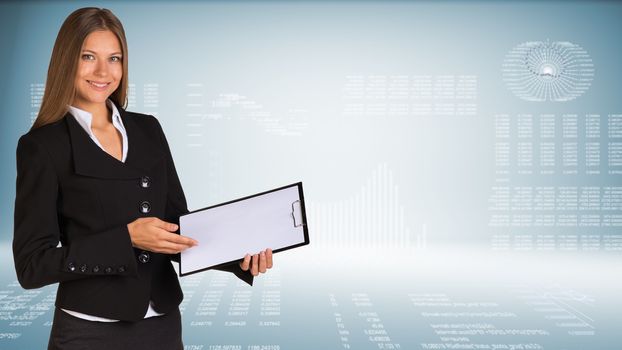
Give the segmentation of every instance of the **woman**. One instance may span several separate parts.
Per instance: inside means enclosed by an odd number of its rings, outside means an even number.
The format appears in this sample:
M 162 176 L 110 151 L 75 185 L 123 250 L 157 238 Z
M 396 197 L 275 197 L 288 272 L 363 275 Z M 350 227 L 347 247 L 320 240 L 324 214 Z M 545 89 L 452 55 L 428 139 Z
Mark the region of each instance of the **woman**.
M 189 212 L 166 139 L 158 121 L 152 116 L 125 111 L 128 81 L 128 52 L 124 31 L 120 22 L 108 9 L 84 8 L 71 13 L 61 27 L 53 49 L 41 108 L 32 129 L 20 138 L 17 147 L 17 172 L 13 250 L 17 277 L 23 288 L 29 289 L 59 282 L 48 349 L 183 349 L 179 308 L 183 295 L 171 261 L 179 261 L 179 253 L 197 244 L 195 240 L 178 234 L 179 215 Z M 272 251 L 268 249 L 221 268 L 252 285 L 253 277 L 272 267 Z

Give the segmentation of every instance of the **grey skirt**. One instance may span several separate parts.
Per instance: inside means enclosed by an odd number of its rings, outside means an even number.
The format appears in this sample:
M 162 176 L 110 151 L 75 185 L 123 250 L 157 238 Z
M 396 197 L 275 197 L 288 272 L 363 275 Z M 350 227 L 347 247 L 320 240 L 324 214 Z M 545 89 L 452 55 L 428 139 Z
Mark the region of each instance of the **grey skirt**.
M 51 329 L 48 350 L 76 350 L 80 349 L 99 350 L 127 349 L 137 350 L 144 349 L 155 350 L 159 349 L 174 350 L 183 350 L 181 323 L 181 316 L 178 308 L 164 315 L 152 317 L 136 322 L 121 321 L 117 322 L 104 322 L 90 321 L 75 317 L 56 307 L 54 314 L 53 324 Z

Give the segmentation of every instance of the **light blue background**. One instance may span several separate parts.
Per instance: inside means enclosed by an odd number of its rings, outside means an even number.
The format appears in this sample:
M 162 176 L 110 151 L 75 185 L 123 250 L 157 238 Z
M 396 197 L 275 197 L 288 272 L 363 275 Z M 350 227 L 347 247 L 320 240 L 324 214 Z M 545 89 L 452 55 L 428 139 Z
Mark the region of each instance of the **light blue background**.
M 302 180 L 310 210 L 311 246 L 275 257 L 274 278 L 281 282 L 275 287 L 260 280 L 253 290 L 253 305 L 248 327 L 224 328 L 222 307 L 211 328 L 203 331 L 188 325 L 196 316 L 184 314 L 184 340 L 206 349 L 215 344 L 278 344 L 282 349 L 342 348 L 328 294 L 335 294 L 350 332 L 352 348 L 378 348 L 362 331 L 360 308 L 352 305 L 352 293 L 368 293 L 393 342 L 405 349 L 424 348 L 423 343 L 441 343 L 421 312 L 430 310 L 413 307 L 408 293 L 445 293 L 455 300 L 497 302 L 499 310 L 516 312 L 508 327 L 548 329 L 549 337 L 473 337 L 475 343 L 536 343 L 547 349 L 612 349 L 620 342 L 619 291 L 620 252 L 492 252 L 490 246 L 488 199 L 494 180 L 494 115 L 500 113 L 606 114 L 622 112 L 620 95 L 622 40 L 622 3 L 601 1 L 542 2 L 482 1 L 361 1 L 105 2 L 19 2 L 0 3 L 0 62 L 2 107 L 0 136 L 0 215 L 3 264 L 0 302 L 23 292 L 15 282 L 10 250 L 15 176 L 15 145 L 31 124 L 30 85 L 44 83 L 53 43 L 64 18 L 79 6 L 99 6 L 111 9 L 124 24 L 129 46 L 129 79 L 136 87 L 134 111 L 156 114 L 164 126 L 191 210 Z M 472 75 L 477 77 L 477 113 L 473 116 L 343 116 L 348 75 Z M 591 88 L 581 97 L 565 103 L 535 103 L 517 99 L 504 85 L 500 68 L 508 51 L 525 41 L 569 41 L 583 47 L 592 58 L 596 71 Z M 363 236 L 352 235 L 347 222 L 338 227 L 331 205 L 350 200 L 370 189 L 387 190 L 369 179 L 388 173 L 410 237 L 426 238 L 425 248 L 414 243 L 376 248 L 389 234 L 381 229 L 365 229 Z M 597 331 L 593 336 L 573 336 L 537 311 L 525 307 L 524 300 L 512 293 L 517 285 L 526 286 L 572 310 Z M 49 331 L 50 311 L 25 328 L 0 322 L 0 332 L 21 332 L 25 335 L 11 343 L 0 338 L 0 348 L 43 347 Z M 262 290 L 281 290 L 281 327 L 269 329 L 255 326 Z M 565 177 L 561 175 L 546 180 L 553 184 L 621 186 L 619 176 Z M 283 135 L 270 130 L 265 119 L 254 119 L 243 104 L 247 102 L 282 126 L 303 125 L 295 135 Z M 216 273 L 204 273 L 198 285 L 184 287 L 191 312 Z M 189 128 L 192 98 L 187 95 L 200 90 L 201 128 Z M 157 84 L 156 106 L 144 106 L 143 85 Z M 226 94 L 237 96 L 243 102 L 224 108 L 214 105 Z M 222 299 L 227 302 L 234 290 L 248 290 L 229 278 Z M 56 290 L 51 285 L 34 298 L 33 304 Z M 372 210 L 382 217 L 395 214 L 380 206 Z M 512 178 L 537 185 L 542 178 Z M 198 90 L 188 87 L 189 83 L 203 84 Z M 608 234 L 620 234 L 620 228 L 606 230 Z M 507 326 L 501 318 L 492 323 Z M 461 322 L 449 317 L 442 322 Z M 485 322 L 477 317 L 467 322 Z

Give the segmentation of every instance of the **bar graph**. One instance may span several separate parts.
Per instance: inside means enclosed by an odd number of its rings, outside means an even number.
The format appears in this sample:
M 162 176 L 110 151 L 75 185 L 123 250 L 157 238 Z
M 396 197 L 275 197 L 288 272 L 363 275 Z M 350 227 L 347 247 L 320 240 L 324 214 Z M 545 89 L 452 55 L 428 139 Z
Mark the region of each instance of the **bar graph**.
M 392 172 L 385 163 L 381 163 L 372 173 L 358 192 L 349 198 L 334 202 L 326 203 L 308 202 L 307 207 L 307 216 L 314 246 L 326 247 L 357 248 L 390 248 L 423 249 L 427 248 L 427 224 L 420 224 L 415 230 L 409 226 L 408 219 L 412 216 L 400 202 L 400 189 L 394 181 Z

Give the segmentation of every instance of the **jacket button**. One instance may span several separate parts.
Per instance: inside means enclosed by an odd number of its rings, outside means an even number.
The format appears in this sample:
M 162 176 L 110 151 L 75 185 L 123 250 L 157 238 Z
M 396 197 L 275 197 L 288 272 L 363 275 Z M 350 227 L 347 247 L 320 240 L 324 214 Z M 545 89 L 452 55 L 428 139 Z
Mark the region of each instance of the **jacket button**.
M 72 272 L 74 272 L 76 269 L 76 267 L 74 263 L 72 262 L 71 261 L 68 265 L 68 270 Z
M 106 272 L 104 273 L 108 273 L 106 274 L 112 273 L 113 270 L 112 267 L 106 267 L 104 271 Z
M 142 201 L 140 205 L 140 209 L 141 213 L 146 214 L 150 212 L 151 210 L 151 206 L 149 202 L 147 201 Z
M 141 263 L 145 263 L 149 262 L 150 258 L 149 252 L 143 251 L 139 254 L 138 259 Z
M 141 177 L 140 185 L 142 188 L 146 188 L 150 187 L 151 181 L 150 177 L 146 176 L 142 176 L 144 177 Z
M 85 271 L 86 273 L 88 266 L 87 268 L 87 264 L 82 264 L 80 267 L 80 271 L 84 273 Z
M 100 267 L 99 265 L 95 265 L 92 270 L 94 273 L 98 273 L 100 271 Z
M 126 271 L 125 266 L 121 266 L 118 268 L 118 272 L 120 273 L 124 273 Z

